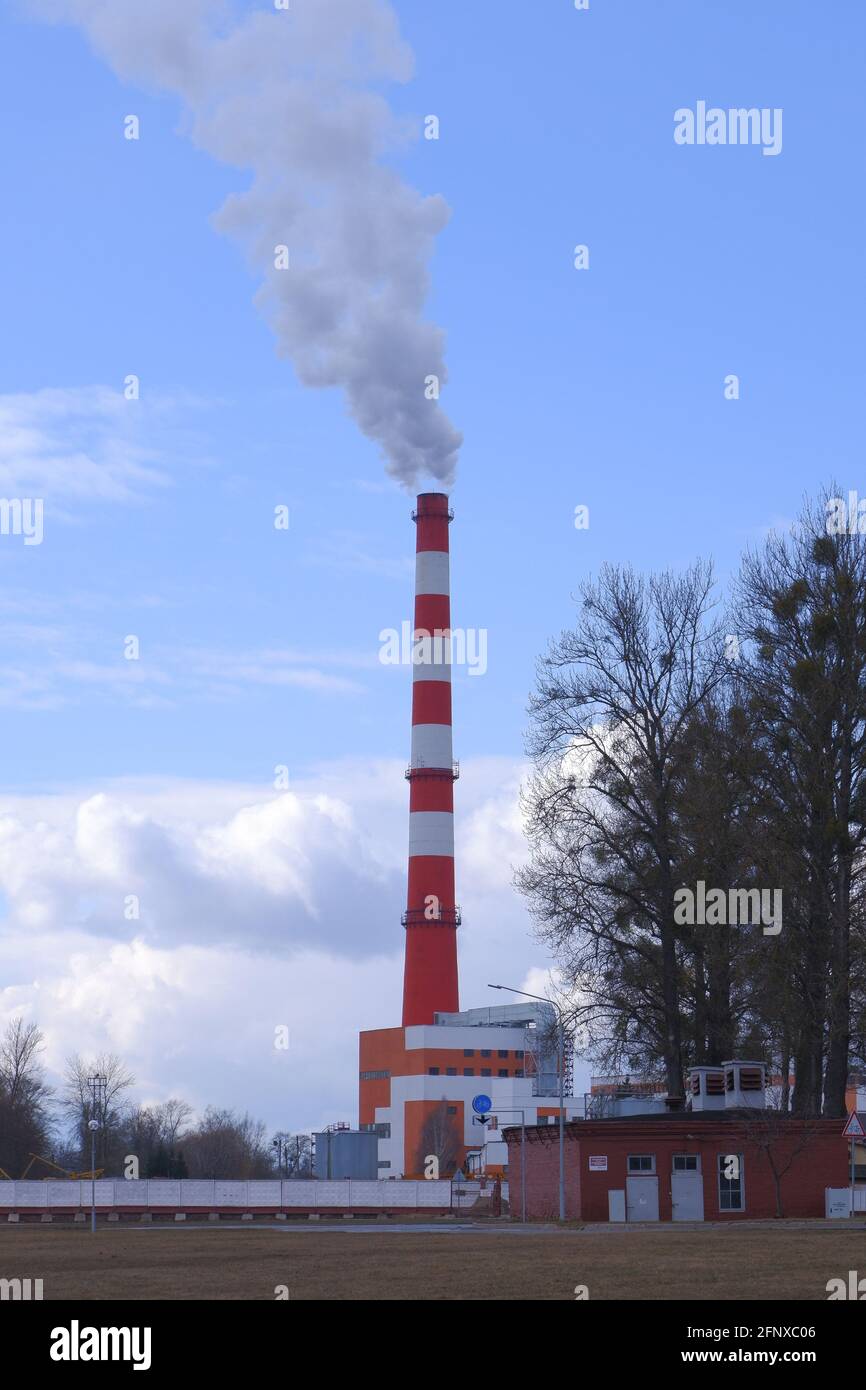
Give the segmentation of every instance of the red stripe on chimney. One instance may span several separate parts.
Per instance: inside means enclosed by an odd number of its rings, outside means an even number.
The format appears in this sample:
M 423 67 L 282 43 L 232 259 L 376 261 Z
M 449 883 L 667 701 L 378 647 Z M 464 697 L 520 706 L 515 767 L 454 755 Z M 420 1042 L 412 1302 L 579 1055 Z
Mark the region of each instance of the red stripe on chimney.
M 427 634 L 435 636 L 436 632 L 450 632 L 450 600 L 448 595 L 430 594 L 418 594 L 415 600 L 415 631 L 420 636 Z
M 445 776 L 428 775 L 414 776 L 411 781 L 410 792 L 410 812 L 453 812 L 453 782 L 450 773 Z
M 452 720 L 451 684 L 447 681 L 431 681 L 415 680 L 413 687 L 412 710 L 412 725 L 425 724 L 439 724 L 450 725 Z

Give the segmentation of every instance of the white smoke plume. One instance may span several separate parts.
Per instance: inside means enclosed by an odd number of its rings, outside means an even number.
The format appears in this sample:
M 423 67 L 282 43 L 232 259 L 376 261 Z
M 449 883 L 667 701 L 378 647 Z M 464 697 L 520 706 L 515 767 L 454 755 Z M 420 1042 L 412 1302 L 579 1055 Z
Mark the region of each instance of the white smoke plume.
M 424 474 L 449 485 L 462 438 L 424 387 L 429 376 L 446 382 L 443 331 L 421 318 L 429 287 L 428 264 L 435 240 L 451 214 L 442 196 L 421 196 L 382 161 L 414 134 L 374 88 L 388 81 L 406 82 L 412 74 L 413 55 L 400 36 L 396 16 L 387 0 L 290 0 L 290 9 L 239 10 L 232 0 L 28 0 L 30 11 L 43 19 L 78 24 L 120 78 L 176 94 L 184 103 L 191 140 L 214 158 L 252 173 L 248 189 L 230 196 L 214 218 L 218 228 L 241 239 L 265 278 L 255 299 L 276 333 L 279 353 L 291 359 L 304 385 L 343 388 L 357 425 L 384 450 L 388 472 L 411 488 Z M 275 269 L 275 247 L 289 247 L 290 269 Z

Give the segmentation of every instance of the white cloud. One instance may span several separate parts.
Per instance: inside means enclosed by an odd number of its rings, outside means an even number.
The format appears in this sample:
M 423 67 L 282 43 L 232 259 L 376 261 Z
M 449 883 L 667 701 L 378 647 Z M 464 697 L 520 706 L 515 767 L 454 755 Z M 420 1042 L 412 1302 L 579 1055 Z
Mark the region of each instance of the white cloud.
M 266 1119 L 272 1127 L 306 1129 L 357 1116 L 357 1031 L 390 1018 L 391 1001 L 400 997 L 398 956 L 359 962 L 307 951 L 292 960 L 240 950 L 190 946 L 159 950 L 140 941 L 123 944 L 60 936 L 42 938 L 39 974 L 31 980 L 20 942 L 7 937 L 0 947 L 0 964 L 5 978 L 21 974 L 21 982 L 0 990 L 0 1023 L 17 1011 L 38 1021 L 46 1036 L 45 1060 L 55 1083 L 71 1051 L 86 1055 L 108 1050 L 121 1054 L 136 1077 L 136 1096 L 158 1100 L 178 1094 L 200 1111 L 209 1103 L 246 1109 Z M 276 1027 L 289 1027 L 289 1051 L 273 1048 Z
M 368 687 L 353 673 L 381 671 L 376 649 L 357 651 L 281 649 L 222 649 L 142 643 L 138 660 L 127 660 L 116 628 L 107 640 L 104 631 L 84 626 L 71 615 L 69 624 L 0 622 L 0 641 L 6 660 L 0 664 L 0 706 L 58 709 L 84 699 L 124 703 L 137 708 L 163 708 L 189 701 L 225 701 L 248 696 L 251 687 L 286 687 L 329 697 L 353 697 L 366 695 Z
M 379 663 L 374 653 L 365 654 L 351 651 L 304 651 L 297 649 L 226 650 L 185 648 L 165 655 L 178 671 L 178 679 L 200 689 L 209 688 L 213 694 L 223 694 L 252 685 L 290 686 L 333 695 L 354 695 L 364 693 L 365 687 L 358 681 L 323 668 L 334 667 L 375 670 Z
M 151 943 L 215 941 L 288 954 L 299 948 L 338 949 L 349 955 L 367 955 L 386 941 L 388 874 L 381 862 L 366 853 L 367 836 L 345 798 L 301 790 L 263 795 L 260 787 L 236 793 L 235 805 L 214 816 L 207 786 L 202 786 L 194 820 L 179 821 L 165 804 L 156 810 L 145 796 L 131 797 L 116 789 L 55 806 L 50 820 L 29 818 L 24 798 L 0 817 L 0 871 L 11 926 L 47 928 L 51 923 L 75 925 L 107 939 L 126 939 L 131 933 L 124 906 L 131 895 L 139 900 L 140 917 L 131 929 Z
M 53 517 L 81 516 L 81 503 L 127 503 L 141 500 L 148 492 L 171 484 L 172 434 L 177 428 L 177 412 L 181 404 L 187 411 L 194 401 L 154 395 L 149 401 L 127 401 L 122 390 L 92 386 L 77 388 L 48 388 L 33 392 L 0 395 L 0 495 L 8 497 L 39 497 L 51 504 Z
M 399 1023 L 408 807 L 401 762 L 348 760 L 326 765 L 279 796 L 234 783 L 136 781 L 75 793 L 5 797 L 0 816 L 0 874 L 7 912 L 0 941 L 0 1023 L 19 1010 L 36 1019 L 48 1037 L 50 1067 L 56 1074 L 68 1052 L 121 1052 L 148 1097 L 180 1094 L 199 1108 L 210 1102 L 248 1107 L 276 1126 L 300 1128 L 357 1116 L 357 1031 Z M 499 1002 L 486 988 L 489 981 L 521 985 L 544 956 L 530 939 L 528 919 L 511 885 L 511 864 L 522 852 L 513 803 L 521 768 L 505 758 L 468 762 L 458 788 L 458 877 L 465 924 L 459 933 L 463 1007 Z M 274 1028 L 287 1024 L 292 1045 L 285 1055 L 273 1049 Z M 131 893 L 141 898 L 141 920 L 124 920 L 124 899 Z

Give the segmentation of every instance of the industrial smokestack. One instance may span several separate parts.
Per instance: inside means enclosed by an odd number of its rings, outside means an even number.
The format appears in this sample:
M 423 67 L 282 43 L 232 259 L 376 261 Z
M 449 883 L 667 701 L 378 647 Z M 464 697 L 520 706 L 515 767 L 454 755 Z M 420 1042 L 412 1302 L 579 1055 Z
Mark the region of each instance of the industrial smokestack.
M 452 737 L 449 548 L 449 525 L 452 518 L 446 494 L 425 492 L 417 497 L 417 510 L 413 515 L 417 528 L 413 666 L 412 735 L 411 765 L 406 774 L 410 784 L 410 823 L 407 908 L 403 921 L 406 931 L 403 1026 L 433 1023 L 435 1013 L 459 1011 L 456 935 L 459 917 L 455 901 L 453 809 L 453 783 L 458 773 L 453 761 Z

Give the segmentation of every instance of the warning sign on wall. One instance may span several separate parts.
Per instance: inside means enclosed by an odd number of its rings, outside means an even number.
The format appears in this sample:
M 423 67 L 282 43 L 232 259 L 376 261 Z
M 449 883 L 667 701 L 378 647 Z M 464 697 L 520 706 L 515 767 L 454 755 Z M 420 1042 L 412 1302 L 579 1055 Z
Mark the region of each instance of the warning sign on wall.
M 608 1167 L 608 1160 L 606 1155 L 589 1155 L 589 1171 L 607 1171 Z

